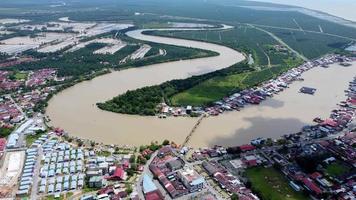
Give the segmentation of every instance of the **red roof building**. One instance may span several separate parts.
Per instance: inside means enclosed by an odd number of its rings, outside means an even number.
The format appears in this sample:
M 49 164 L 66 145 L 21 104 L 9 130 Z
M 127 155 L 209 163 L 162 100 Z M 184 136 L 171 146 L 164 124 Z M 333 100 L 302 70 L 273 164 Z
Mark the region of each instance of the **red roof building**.
M 332 127 L 335 127 L 339 124 L 332 119 L 326 119 L 325 121 L 324 119 L 323 125 L 328 125 Z
M 315 180 L 315 179 L 323 177 L 322 176 L 319 172 L 315 172 L 311 174 L 310 177 Z
M 119 181 L 120 180 L 124 180 L 125 178 L 125 170 L 124 172 L 123 168 L 119 167 L 118 166 L 115 170 L 114 174 L 111 176 L 107 177 L 108 180 L 115 180 Z
M 159 191 L 160 190 L 157 190 L 150 192 L 145 195 L 145 199 L 148 200 L 162 200 L 164 199 L 162 195 Z
M 239 147 L 241 151 L 249 151 L 254 150 L 257 148 L 255 146 L 246 144 L 247 145 L 242 145 Z
M 302 181 L 307 189 L 308 189 L 317 195 L 321 195 L 322 193 L 322 191 L 311 179 L 307 178 L 303 178 Z
M 7 142 L 5 138 L 0 138 L 0 151 L 4 151 L 6 145 L 6 141 Z

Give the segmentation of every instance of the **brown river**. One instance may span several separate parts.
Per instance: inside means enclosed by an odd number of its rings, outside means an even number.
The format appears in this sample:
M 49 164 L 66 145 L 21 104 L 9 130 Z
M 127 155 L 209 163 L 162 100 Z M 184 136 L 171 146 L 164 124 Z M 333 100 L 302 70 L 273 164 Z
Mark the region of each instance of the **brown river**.
M 198 119 L 185 117 L 161 119 L 150 117 L 126 115 L 103 111 L 97 108 L 95 104 L 109 99 L 126 91 L 157 84 L 173 79 L 184 78 L 225 68 L 244 59 L 242 54 L 228 47 L 202 42 L 143 35 L 140 30 L 128 32 L 130 37 L 153 42 L 204 49 L 219 52 L 220 56 L 149 65 L 144 67 L 134 68 L 118 71 L 98 77 L 90 81 L 85 81 L 67 89 L 54 96 L 50 101 L 46 113 L 51 120 L 51 125 L 65 129 L 70 135 L 86 139 L 90 139 L 108 144 L 131 145 L 137 145 L 146 144 L 152 141 L 161 141 L 165 139 L 173 140 L 177 143 L 182 143 Z M 331 110 L 335 107 L 336 103 L 344 99 L 344 91 L 347 87 L 348 83 L 356 74 L 356 62 L 350 67 L 342 67 L 336 64 L 329 68 L 316 68 L 307 72 L 302 76 L 306 81 L 293 83 L 290 87 L 280 94 L 263 102 L 260 106 L 250 106 L 239 112 L 229 112 L 216 117 L 211 117 L 204 119 L 194 134 L 188 146 L 196 147 L 211 146 L 216 144 L 223 145 L 234 145 L 247 143 L 252 139 L 259 137 L 269 137 L 276 138 L 284 134 L 298 131 L 304 125 L 316 117 L 327 117 Z M 300 94 L 298 90 L 303 86 L 317 87 L 317 92 L 312 96 Z

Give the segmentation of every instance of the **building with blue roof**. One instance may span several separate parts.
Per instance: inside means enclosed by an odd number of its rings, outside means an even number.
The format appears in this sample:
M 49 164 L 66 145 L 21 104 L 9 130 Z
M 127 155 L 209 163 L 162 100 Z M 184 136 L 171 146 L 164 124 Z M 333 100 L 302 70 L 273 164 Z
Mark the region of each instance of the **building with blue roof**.
M 68 189 L 69 191 L 69 182 L 67 181 L 63 183 L 63 190 L 67 191 Z
M 143 179 L 143 190 L 144 194 L 146 194 L 153 191 L 157 190 L 157 187 L 156 186 L 150 177 L 146 174 L 144 174 Z
M 52 184 L 51 183 L 48 187 L 48 193 L 53 193 L 54 191 L 54 185 Z

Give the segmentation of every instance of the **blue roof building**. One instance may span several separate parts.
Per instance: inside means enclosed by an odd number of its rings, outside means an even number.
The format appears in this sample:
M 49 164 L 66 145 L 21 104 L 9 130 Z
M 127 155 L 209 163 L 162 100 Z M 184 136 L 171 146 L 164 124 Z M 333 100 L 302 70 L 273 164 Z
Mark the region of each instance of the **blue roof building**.
M 144 194 L 146 194 L 153 191 L 157 190 L 157 188 L 150 177 L 146 174 L 144 174 L 143 179 L 143 190 Z

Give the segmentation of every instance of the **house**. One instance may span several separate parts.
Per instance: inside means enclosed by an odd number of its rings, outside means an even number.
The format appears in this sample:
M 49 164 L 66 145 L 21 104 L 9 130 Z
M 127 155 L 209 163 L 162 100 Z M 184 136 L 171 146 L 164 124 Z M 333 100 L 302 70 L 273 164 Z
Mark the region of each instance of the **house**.
M 183 162 L 179 159 L 174 159 L 176 160 L 172 160 L 166 163 L 167 167 L 172 171 L 175 171 L 182 168 L 183 166 Z
M 117 167 L 114 172 L 113 175 L 112 175 L 108 177 L 106 177 L 106 179 L 111 180 L 116 180 L 118 181 L 125 180 L 126 176 L 125 178 L 125 170 L 124 172 L 123 168 L 119 167 Z
M 188 188 L 190 192 L 194 192 L 198 190 L 202 189 L 205 181 L 203 177 L 201 176 L 191 168 L 185 168 L 187 169 L 182 169 L 178 171 L 178 176 L 181 180 L 186 188 Z
M 158 189 L 157 188 L 150 177 L 146 174 L 143 177 L 142 185 L 143 187 L 143 193 L 146 194 L 154 191 Z
M 202 164 L 203 167 L 207 172 L 209 176 L 213 176 L 215 173 L 219 171 L 219 169 L 217 168 L 212 164 L 210 162 L 204 161 Z
M 89 187 L 94 188 L 100 188 L 106 185 L 106 181 L 103 177 L 99 176 L 94 176 L 90 178 L 89 181 Z
M 311 179 L 307 178 L 302 178 L 302 180 L 301 180 L 307 190 L 308 190 L 314 194 L 318 196 L 322 194 L 323 193 L 322 191 Z
M 252 145 L 244 144 L 246 145 L 242 145 L 239 147 L 242 152 L 251 151 L 256 149 L 256 147 Z
M 248 155 L 250 156 L 246 156 L 242 158 L 243 163 L 248 167 L 258 166 L 257 165 L 257 160 L 256 156 L 252 155 Z

